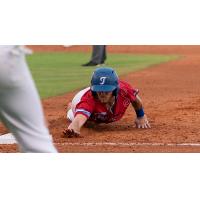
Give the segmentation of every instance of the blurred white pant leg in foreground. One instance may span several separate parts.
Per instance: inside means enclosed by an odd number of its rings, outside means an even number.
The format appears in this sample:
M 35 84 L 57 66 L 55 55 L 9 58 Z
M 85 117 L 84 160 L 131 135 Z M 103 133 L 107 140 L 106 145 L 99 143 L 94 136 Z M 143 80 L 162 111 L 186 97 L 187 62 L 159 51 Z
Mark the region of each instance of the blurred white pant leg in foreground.
M 0 117 L 3 122 L 14 135 L 19 145 L 21 152 L 39 152 L 43 153 L 52 152 L 57 152 L 53 144 L 52 139 L 46 126 L 42 107 L 39 96 L 26 63 L 24 53 L 21 49 L 17 49 L 16 46 L 8 46 L 0 46 L 0 109 Z

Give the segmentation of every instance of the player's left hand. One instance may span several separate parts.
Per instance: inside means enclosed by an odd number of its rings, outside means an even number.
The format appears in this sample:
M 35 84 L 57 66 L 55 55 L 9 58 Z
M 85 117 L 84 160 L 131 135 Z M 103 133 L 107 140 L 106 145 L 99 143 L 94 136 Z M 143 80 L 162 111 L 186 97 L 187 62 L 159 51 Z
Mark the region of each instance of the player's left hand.
M 135 123 L 137 128 L 151 128 L 151 127 L 146 116 L 147 115 L 142 116 L 144 117 L 136 118 Z

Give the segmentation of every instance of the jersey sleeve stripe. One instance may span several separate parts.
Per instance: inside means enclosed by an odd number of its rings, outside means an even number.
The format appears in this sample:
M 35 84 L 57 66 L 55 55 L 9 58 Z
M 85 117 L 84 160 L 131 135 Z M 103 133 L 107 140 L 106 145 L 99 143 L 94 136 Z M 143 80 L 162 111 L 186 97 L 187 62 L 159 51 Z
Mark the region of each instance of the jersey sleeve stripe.
M 76 109 L 76 113 L 74 114 L 81 113 L 85 115 L 89 118 L 91 114 L 91 113 L 83 109 Z

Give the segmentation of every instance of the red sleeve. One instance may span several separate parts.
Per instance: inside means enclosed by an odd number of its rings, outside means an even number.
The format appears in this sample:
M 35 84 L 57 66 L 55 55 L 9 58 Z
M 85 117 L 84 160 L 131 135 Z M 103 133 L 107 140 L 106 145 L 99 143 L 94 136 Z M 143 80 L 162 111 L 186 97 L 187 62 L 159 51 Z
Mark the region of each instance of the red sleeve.
M 125 91 L 127 91 L 125 93 L 127 98 L 132 102 L 135 101 L 136 97 L 136 96 L 139 92 L 139 90 L 138 89 L 134 89 L 131 85 L 125 82 L 122 82 L 121 80 L 121 86 L 122 84 L 121 88 Z
M 87 117 L 88 119 L 93 112 L 95 103 L 94 105 L 94 99 L 91 97 L 87 95 L 88 96 L 83 97 L 80 102 L 76 105 L 75 113 L 75 117 L 77 114 L 81 114 Z
M 131 102 L 135 101 L 136 97 L 136 96 L 139 92 L 139 90 L 137 89 L 131 88 L 129 92 L 128 91 L 129 97 Z

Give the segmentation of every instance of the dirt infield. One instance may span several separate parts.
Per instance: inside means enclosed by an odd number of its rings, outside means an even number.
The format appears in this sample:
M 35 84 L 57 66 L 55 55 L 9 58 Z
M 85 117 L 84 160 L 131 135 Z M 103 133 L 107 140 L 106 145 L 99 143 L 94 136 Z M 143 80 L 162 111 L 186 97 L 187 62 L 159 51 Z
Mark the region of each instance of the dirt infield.
M 135 87 L 140 89 L 140 96 L 142 97 L 146 113 L 149 118 L 152 128 L 148 130 L 140 130 L 135 128 L 133 122 L 135 114 L 130 106 L 122 120 L 116 123 L 105 125 L 100 125 L 95 127 L 83 128 L 82 134 L 85 138 L 77 139 L 71 139 L 63 138 L 62 131 L 68 124 L 65 119 L 65 108 L 75 93 L 70 93 L 65 95 L 44 100 L 43 102 L 45 113 L 50 125 L 50 129 L 56 146 L 60 152 L 200 152 L 200 61 L 200 46 L 108 46 L 108 52 L 132 53 L 177 54 L 183 55 L 179 60 L 157 65 L 151 68 L 146 69 L 120 78 L 129 82 Z M 30 46 L 36 51 L 90 51 L 91 46 L 74 46 L 67 48 L 60 46 L 50 46 L 46 47 L 36 46 Z M 0 145 L 0 152 L 17 152 L 16 145 Z M 0 132 L 5 131 L 0 126 Z

